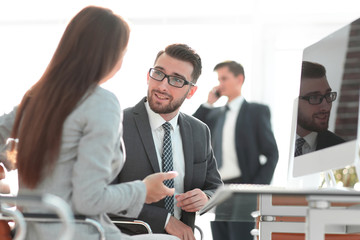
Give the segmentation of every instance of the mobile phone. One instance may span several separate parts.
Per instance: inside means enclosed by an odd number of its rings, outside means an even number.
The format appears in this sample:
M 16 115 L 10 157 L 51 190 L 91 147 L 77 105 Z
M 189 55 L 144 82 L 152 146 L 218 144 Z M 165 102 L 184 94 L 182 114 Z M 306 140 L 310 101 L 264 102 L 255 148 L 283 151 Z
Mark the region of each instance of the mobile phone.
M 215 92 L 215 95 L 219 98 L 221 95 L 219 91 L 217 89 Z

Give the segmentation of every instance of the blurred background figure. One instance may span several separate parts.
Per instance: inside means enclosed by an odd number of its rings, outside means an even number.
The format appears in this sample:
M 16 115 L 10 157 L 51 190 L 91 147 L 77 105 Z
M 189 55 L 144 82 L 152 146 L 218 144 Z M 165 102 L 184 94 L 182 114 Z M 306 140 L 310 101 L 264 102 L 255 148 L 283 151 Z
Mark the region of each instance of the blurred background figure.
M 210 128 L 212 136 L 212 143 L 221 176 L 224 183 L 270 184 L 278 159 L 278 151 L 277 146 L 271 126 L 270 111 L 268 107 L 264 105 L 255 103 L 250 103 L 245 100 L 241 93 L 245 78 L 245 74 L 242 65 L 234 61 L 227 61 L 217 64 L 214 68 L 218 76 L 219 85 L 214 87 L 209 93 L 207 103 L 201 105 L 193 115 L 206 123 Z M 214 240 L 238 239 L 239 235 L 243 239 L 252 239 L 250 232 L 254 225 L 253 223 L 238 223 L 218 222 L 212 222 L 212 230 Z M 211 107 L 221 96 L 226 96 L 228 100 L 226 105 L 221 107 Z M 218 207 L 216 211 L 222 211 Z

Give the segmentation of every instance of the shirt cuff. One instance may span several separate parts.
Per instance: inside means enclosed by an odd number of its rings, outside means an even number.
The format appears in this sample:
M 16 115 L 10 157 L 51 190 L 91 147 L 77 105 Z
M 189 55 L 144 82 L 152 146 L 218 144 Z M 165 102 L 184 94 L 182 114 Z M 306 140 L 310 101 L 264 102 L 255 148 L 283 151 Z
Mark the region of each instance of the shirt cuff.
M 165 224 L 164 229 L 165 229 L 170 219 L 171 215 L 172 214 L 168 213 Z
M 213 104 L 211 104 L 207 102 L 202 104 L 203 106 L 204 107 L 209 108 L 213 108 Z

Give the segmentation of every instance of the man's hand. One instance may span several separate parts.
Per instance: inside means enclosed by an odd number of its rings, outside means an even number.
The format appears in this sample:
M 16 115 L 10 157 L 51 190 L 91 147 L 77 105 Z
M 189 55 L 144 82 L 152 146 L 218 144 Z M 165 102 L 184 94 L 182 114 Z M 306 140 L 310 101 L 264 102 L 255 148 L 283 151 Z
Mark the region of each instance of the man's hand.
M 165 231 L 169 234 L 173 235 L 181 239 L 182 240 L 195 240 L 195 237 L 193 232 L 191 228 L 182 222 L 175 218 L 176 217 L 171 216 L 168 223 L 165 228 Z
M 176 195 L 175 198 L 177 201 L 177 206 L 181 208 L 183 210 L 189 212 L 194 212 L 198 211 L 207 203 L 208 199 L 207 195 L 202 191 L 199 189 L 194 189 L 192 190 L 182 194 Z
M 144 184 L 145 182 L 147 192 L 146 197 L 145 203 L 149 204 L 160 200 L 167 196 L 172 196 L 174 193 L 175 189 L 166 187 L 163 183 L 164 180 L 175 178 L 178 174 L 177 172 L 173 171 L 165 173 L 158 173 L 152 174 L 143 179 Z
M 219 88 L 219 86 L 214 87 L 210 92 L 209 91 L 207 103 L 211 104 L 211 105 L 213 104 L 220 98 L 221 94 Z

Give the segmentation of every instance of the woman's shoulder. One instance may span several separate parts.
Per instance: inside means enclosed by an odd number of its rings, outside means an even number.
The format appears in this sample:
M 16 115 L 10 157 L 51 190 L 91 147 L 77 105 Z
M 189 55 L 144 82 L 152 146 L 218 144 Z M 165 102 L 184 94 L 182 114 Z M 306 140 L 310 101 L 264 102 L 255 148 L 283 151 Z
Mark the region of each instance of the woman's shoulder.
M 86 95 L 85 95 L 83 99 L 83 103 L 84 105 L 92 108 L 97 107 L 102 107 L 102 108 L 106 106 L 111 107 L 120 108 L 120 105 L 118 99 L 114 93 L 110 91 L 99 86 L 97 86 L 91 91 Z
M 118 101 L 118 100 L 115 94 L 112 92 L 108 90 L 101 87 L 102 86 L 98 86 L 92 91 L 94 92 L 90 95 L 93 96 L 95 98 L 102 98 L 116 101 L 117 103 Z
M 98 86 L 91 91 L 90 91 L 85 95 L 71 114 L 76 119 L 82 119 L 88 121 L 85 119 L 101 119 L 103 120 L 107 118 L 111 119 L 116 116 L 120 116 L 121 110 L 120 105 L 118 100 L 114 93 Z

